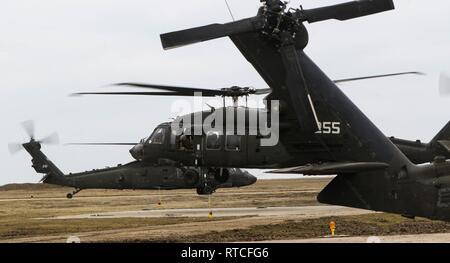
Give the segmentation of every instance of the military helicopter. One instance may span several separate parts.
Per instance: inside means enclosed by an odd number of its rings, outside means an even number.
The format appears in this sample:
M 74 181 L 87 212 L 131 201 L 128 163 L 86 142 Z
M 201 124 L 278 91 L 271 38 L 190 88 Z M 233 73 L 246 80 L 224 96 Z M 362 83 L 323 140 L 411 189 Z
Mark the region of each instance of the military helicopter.
M 141 161 L 137 161 L 115 167 L 95 170 L 79 173 L 63 174 L 59 168 L 51 162 L 41 150 L 41 144 L 50 144 L 58 142 L 57 134 L 53 134 L 41 140 L 36 140 L 34 134 L 34 122 L 29 121 L 22 123 L 30 138 L 29 142 L 22 144 L 16 143 L 8 145 L 12 154 L 24 148 L 32 157 L 32 167 L 39 173 L 46 174 L 40 181 L 49 184 L 72 187 L 76 190 L 66 195 L 70 199 L 76 194 L 82 190 L 87 189 L 116 189 L 120 190 L 127 189 L 159 189 L 163 190 L 184 189 L 196 189 L 199 195 L 209 195 L 219 188 L 244 187 L 255 183 L 258 179 L 246 171 L 236 168 L 208 168 L 204 174 L 200 174 L 198 170 L 194 167 L 178 167 L 172 162 L 160 160 L 159 164 Z
M 224 24 L 215 24 L 160 35 L 164 48 L 168 49 L 228 36 L 244 56 L 255 68 L 272 90 L 266 98 L 266 111 L 279 113 L 279 123 L 271 122 L 279 127 L 279 142 L 275 147 L 262 147 L 259 142 L 261 135 L 234 137 L 226 133 L 213 135 L 220 141 L 217 147 L 234 152 L 225 156 L 219 151 L 203 154 L 210 136 L 193 136 L 194 165 L 249 167 L 283 168 L 273 171 L 280 173 L 299 173 L 309 175 L 337 174 L 336 178 L 319 194 L 318 199 L 322 203 L 395 213 L 410 217 L 420 216 L 433 219 L 450 220 L 450 163 L 443 156 L 436 156 L 432 163 L 416 165 L 364 115 L 303 51 L 310 41 L 304 22 L 313 23 L 333 19 L 342 21 L 387 11 L 395 9 L 393 0 L 364 0 L 311 9 L 297 8 L 287 8 L 287 4 L 277 0 L 262 0 L 262 5 L 255 17 Z M 241 110 L 248 114 L 252 110 L 235 107 L 236 111 Z M 274 101 L 280 102 L 276 107 L 272 107 Z M 133 149 L 137 152 L 143 149 Z M 143 87 L 147 85 L 133 85 Z M 168 131 L 162 130 L 166 135 Z
M 224 132 L 215 131 L 191 136 L 177 135 L 172 132 L 172 122 L 165 122 L 157 126 L 147 138 L 141 139 L 139 143 L 125 143 L 133 146 L 129 151 L 132 157 L 138 161 L 157 162 L 161 159 L 171 160 L 181 165 L 201 166 L 202 165 L 251 168 L 271 168 L 285 166 L 284 161 L 289 159 L 281 143 L 270 147 L 260 146 L 261 135 L 252 136 L 248 134 L 223 136 Z M 424 143 L 419 140 L 412 141 L 392 137 L 388 138 L 413 162 L 419 164 L 433 161 L 436 156 L 450 157 L 450 121 L 429 143 Z M 234 106 L 194 113 L 179 117 L 177 119 L 192 119 L 201 114 L 202 121 L 219 111 L 225 112 L 229 111 L 242 112 L 248 117 L 264 110 L 237 106 L 238 96 L 233 93 Z M 166 96 L 168 92 L 149 92 L 145 93 L 123 92 L 83 92 L 74 95 L 141 95 Z M 412 74 L 419 74 L 419 72 L 403 72 L 365 77 L 337 80 L 333 83 L 340 83 L 365 79 Z M 177 87 L 169 87 L 173 91 L 167 96 L 189 96 L 193 88 Z M 118 85 L 127 85 L 167 90 L 167 86 L 128 83 Z M 124 145 L 124 143 L 72 143 L 71 145 Z M 266 90 L 262 92 L 247 87 L 243 88 L 253 94 L 263 94 Z M 208 94 L 209 90 L 195 88 L 195 92 L 204 91 Z M 232 87 L 236 91 L 240 87 Z M 232 95 L 224 94 L 224 98 Z M 225 128 L 230 123 L 224 123 Z M 246 130 L 252 129 L 247 125 Z M 232 140 L 239 141 L 232 144 Z M 235 127 L 236 123 L 229 125 Z M 173 92 L 176 88 L 177 92 Z M 197 143 L 197 147 L 193 146 Z
M 288 94 L 281 99 L 277 88 L 256 89 L 252 87 L 242 87 L 236 86 L 219 89 L 206 89 L 138 83 L 120 83 L 115 85 L 123 87 L 129 87 L 153 90 L 142 92 L 131 91 L 121 92 L 79 92 L 71 95 L 103 95 L 172 96 L 194 96 L 198 94 L 203 97 L 223 97 L 223 108 L 216 109 L 212 108 L 208 111 L 198 112 L 179 117 L 178 120 L 193 120 L 197 118 L 201 119 L 200 127 L 208 117 L 219 114 L 243 115 L 245 120 L 244 128 L 246 133 L 241 135 L 229 131 L 238 126 L 236 117 L 231 122 L 223 118 L 223 130 L 217 131 L 203 131 L 199 134 L 186 137 L 184 133 L 176 134 L 173 130 L 173 122 L 168 122 L 158 125 L 151 135 L 133 146 L 130 150 L 132 157 L 139 161 L 157 162 L 161 159 L 172 160 L 182 166 L 211 166 L 256 168 L 260 169 L 286 167 L 300 163 L 306 164 L 318 161 L 325 162 L 336 160 L 329 151 L 330 146 L 324 147 L 325 140 L 334 138 L 333 134 L 340 132 L 341 123 L 333 122 L 318 122 L 314 126 L 319 127 L 323 138 L 319 140 L 300 134 L 292 136 L 290 131 L 297 128 L 291 123 L 295 118 L 292 114 L 299 108 L 298 103 L 291 103 Z M 215 38 L 204 33 L 216 34 L 225 33 L 235 27 L 239 28 L 245 26 L 249 23 L 256 27 L 263 27 L 262 34 L 268 34 L 268 30 L 278 31 L 271 22 L 280 20 L 279 28 L 285 23 L 288 28 L 294 25 L 283 20 L 289 19 L 293 16 L 303 16 L 297 10 L 294 14 L 290 11 L 286 12 L 286 4 L 278 1 L 263 1 L 264 5 L 258 12 L 256 17 L 222 25 L 218 24 L 161 35 L 162 45 L 166 49 Z M 251 117 L 271 112 L 268 104 L 265 110 L 238 106 L 238 98 L 266 94 L 271 94 L 264 100 L 271 104 L 269 99 L 280 99 L 280 134 L 284 138 L 303 137 L 299 140 L 286 143 L 302 145 L 301 150 L 287 151 L 286 146 L 281 142 L 270 147 L 261 146 L 261 140 L 265 137 L 260 134 L 249 134 L 249 130 L 256 130 L 261 126 L 270 127 L 270 119 L 261 125 L 253 123 L 255 127 L 248 121 Z M 428 145 L 418 141 L 410 141 L 391 137 L 390 139 L 407 155 L 410 160 L 417 164 L 433 161 L 435 156 L 443 156 L 450 159 L 450 125 L 447 125 Z M 335 85 L 347 82 L 406 75 L 424 75 L 420 72 L 412 71 L 389 74 L 377 75 L 334 80 Z M 243 37 L 250 33 L 234 33 L 229 35 L 236 45 L 242 49 Z M 332 7 L 326 10 L 336 10 L 341 9 L 347 12 L 356 7 L 349 3 Z M 363 1 L 361 5 L 370 9 L 371 5 L 376 5 L 371 12 L 377 12 L 383 4 L 367 4 Z M 320 15 L 320 8 L 311 10 L 302 10 L 303 14 Z M 229 107 L 224 106 L 226 97 L 232 98 L 233 106 Z M 296 39 L 295 45 L 302 41 L 307 42 L 307 35 L 300 39 Z M 299 24 L 297 29 L 301 34 L 305 30 L 304 26 Z M 274 76 L 266 76 L 261 73 L 271 87 L 268 77 L 273 81 Z M 276 16 L 271 8 L 285 14 Z M 331 147 L 339 148 L 341 144 L 333 142 Z M 260 25 L 264 19 L 266 21 L 264 26 Z M 247 56 L 257 55 L 244 53 Z M 198 39 L 190 38 L 198 35 Z M 87 145 L 98 145 L 98 143 L 88 144 Z M 260 46 L 258 50 L 264 50 Z M 197 127 L 187 127 L 193 129 Z

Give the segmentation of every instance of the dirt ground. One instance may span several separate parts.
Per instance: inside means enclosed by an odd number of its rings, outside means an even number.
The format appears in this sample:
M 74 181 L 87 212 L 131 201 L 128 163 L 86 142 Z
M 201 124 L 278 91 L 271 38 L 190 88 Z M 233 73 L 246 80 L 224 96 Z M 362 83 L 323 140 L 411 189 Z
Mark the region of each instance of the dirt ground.
M 65 242 L 69 236 L 78 236 L 82 242 L 220 242 L 282 240 L 316 238 L 329 234 L 328 223 L 332 220 L 337 221 L 337 234 L 354 236 L 369 235 L 386 235 L 436 233 L 450 233 L 450 224 L 422 219 L 410 220 L 398 216 L 380 213 L 342 216 L 327 215 L 316 218 L 295 215 L 283 216 L 252 216 L 208 217 L 208 213 L 194 217 L 132 218 L 103 218 L 99 217 L 84 219 L 53 219 L 59 217 L 110 212 L 133 211 L 145 211 L 159 209 L 212 209 L 216 208 L 285 207 L 321 206 L 315 199 L 318 192 L 331 180 L 307 178 L 294 180 L 262 180 L 249 187 L 237 189 L 219 189 L 209 201 L 207 197 L 198 196 L 194 190 L 156 191 L 133 191 L 91 190 L 83 191 L 70 200 L 64 196 L 73 189 L 30 184 L 24 185 L 11 185 L 0 187 L 0 242 Z

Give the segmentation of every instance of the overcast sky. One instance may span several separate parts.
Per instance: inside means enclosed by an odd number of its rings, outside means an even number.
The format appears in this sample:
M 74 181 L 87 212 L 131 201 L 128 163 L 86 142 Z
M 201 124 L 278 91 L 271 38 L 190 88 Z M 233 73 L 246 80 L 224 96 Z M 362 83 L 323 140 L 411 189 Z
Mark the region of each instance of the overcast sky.
M 3 0 L 0 10 L 0 106 L 1 117 L 0 142 L 0 157 L 2 168 L 0 184 L 16 182 L 36 182 L 41 178 L 31 167 L 30 157 L 24 152 L 11 156 L 8 151 L 8 142 L 25 142 L 28 138 L 20 126 L 21 121 L 32 119 L 36 121 L 36 134 L 39 139 L 57 130 L 63 143 L 80 141 L 119 142 L 134 142 L 148 135 L 158 123 L 166 121 L 175 116 L 170 111 L 173 98 L 147 97 L 68 97 L 71 92 L 102 90 L 106 84 L 126 81 L 181 85 L 205 88 L 219 88 L 234 85 L 249 85 L 265 89 L 265 83 L 229 40 L 225 38 L 169 51 L 163 51 L 158 34 L 218 22 L 227 22 L 231 20 L 223 0 L 181 0 L 165 1 L 131 0 Z M 438 76 L 441 71 L 450 71 L 450 0 L 397 0 L 395 11 L 344 22 L 330 21 L 307 25 L 310 33 L 310 44 L 305 51 L 333 79 L 376 74 L 415 70 L 427 73 L 424 77 L 411 76 L 346 84 L 341 87 L 385 134 L 408 139 L 430 140 L 450 119 L 449 98 L 440 98 L 438 94 Z M 60 145 L 44 147 L 44 152 L 65 172 L 74 172 L 132 161 L 127 147 L 71 147 Z M 260 1 L 228 0 L 236 18 L 255 16 Z M 305 8 L 342 2 L 327 0 L 306 0 L 301 2 Z M 291 1 L 290 6 L 297 7 L 300 1 Z

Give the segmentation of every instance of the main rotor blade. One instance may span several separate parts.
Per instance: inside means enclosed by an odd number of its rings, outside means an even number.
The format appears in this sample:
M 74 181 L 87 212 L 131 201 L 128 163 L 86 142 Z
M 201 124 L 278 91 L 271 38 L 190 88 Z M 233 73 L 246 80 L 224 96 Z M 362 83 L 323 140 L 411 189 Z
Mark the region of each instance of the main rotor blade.
M 404 75 L 425 75 L 424 73 L 420 72 L 403 72 L 399 73 L 395 73 L 389 74 L 377 75 L 361 77 L 352 78 L 344 79 L 334 80 L 334 83 L 342 83 L 356 81 L 370 79 L 382 78 L 389 77 Z
M 176 48 L 182 46 L 196 43 L 237 34 L 251 31 L 261 29 L 264 23 L 259 23 L 257 17 L 253 17 L 233 22 L 222 24 L 213 24 L 179 31 L 168 33 L 163 34 L 160 36 L 163 48 L 167 50 L 167 49 Z
M 73 146 L 134 146 L 138 144 L 136 143 L 68 143 L 64 145 Z
M 113 85 L 120 86 L 127 86 L 136 88 L 151 89 L 161 90 L 165 92 L 88 92 L 76 93 L 72 94 L 73 96 L 82 95 L 136 95 L 159 96 L 195 96 L 197 92 L 202 94 L 200 95 L 204 97 L 225 96 L 229 97 L 240 96 L 246 96 L 255 94 L 258 95 L 270 93 L 272 89 L 256 89 L 249 87 L 242 87 L 234 86 L 229 88 L 215 89 L 204 89 L 184 87 L 159 85 L 138 83 L 120 83 Z
M 312 23 L 322 21 L 330 19 L 334 19 L 342 21 L 355 18 L 374 14 L 391 10 L 395 8 L 393 0 L 360 0 L 329 6 L 306 10 L 300 10 L 301 14 L 305 16 L 307 22 Z
M 30 120 L 22 122 L 22 126 L 27 134 L 30 138 L 34 138 L 35 132 L 35 124 L 33 120 Z
M 185 92 L 186 93 L 180 92 L 85 92 L 81 93 L 75 93 L 71 94 L 72 96 L 91 95 L 128 95 L 147 96 L 194 96 L 194 94 Z M 209 93 L 203 94 L 202 92 L 202 96 L 206 97 L 210 97 L 219 96 L 215 94 L 207 94 Z
M 187 96 L 194 95 L 195 92 L 200 92 L 203 94 L 201 95 L 207 94 L 211 96 L 221 96 L 225 94 L 222 90 L 210 89 L 205 89 L 186 87 L 175 86 L 159 85 L 152 84 L 138 83 L 119 83 L 113 85 L 120 86 L 126 86 L 138 88 L 154 89 L 173 92 L 180 94 L 179 96 Z

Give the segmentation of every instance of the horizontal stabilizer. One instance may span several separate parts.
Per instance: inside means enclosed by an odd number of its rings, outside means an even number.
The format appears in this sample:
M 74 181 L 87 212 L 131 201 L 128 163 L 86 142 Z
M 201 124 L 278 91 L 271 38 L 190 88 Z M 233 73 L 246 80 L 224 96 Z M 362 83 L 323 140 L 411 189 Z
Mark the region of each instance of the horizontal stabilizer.
M 344 163 L 328 163 L 316 165 L 310 165 L 294 167 L 282 169 L 271 171 L 268 173 L 291 174 L 316 175 L 329 175 L 351 173 L 355 173 L 376 170 L 381 170 L 386 168 L 389 166 L 387 163 L 371 162 L 360 162 L 352 163 L 346 162 Z
M 448 140 L 438 140 L 438 143 L 442 146 L 450 153 L 450 141 Z

